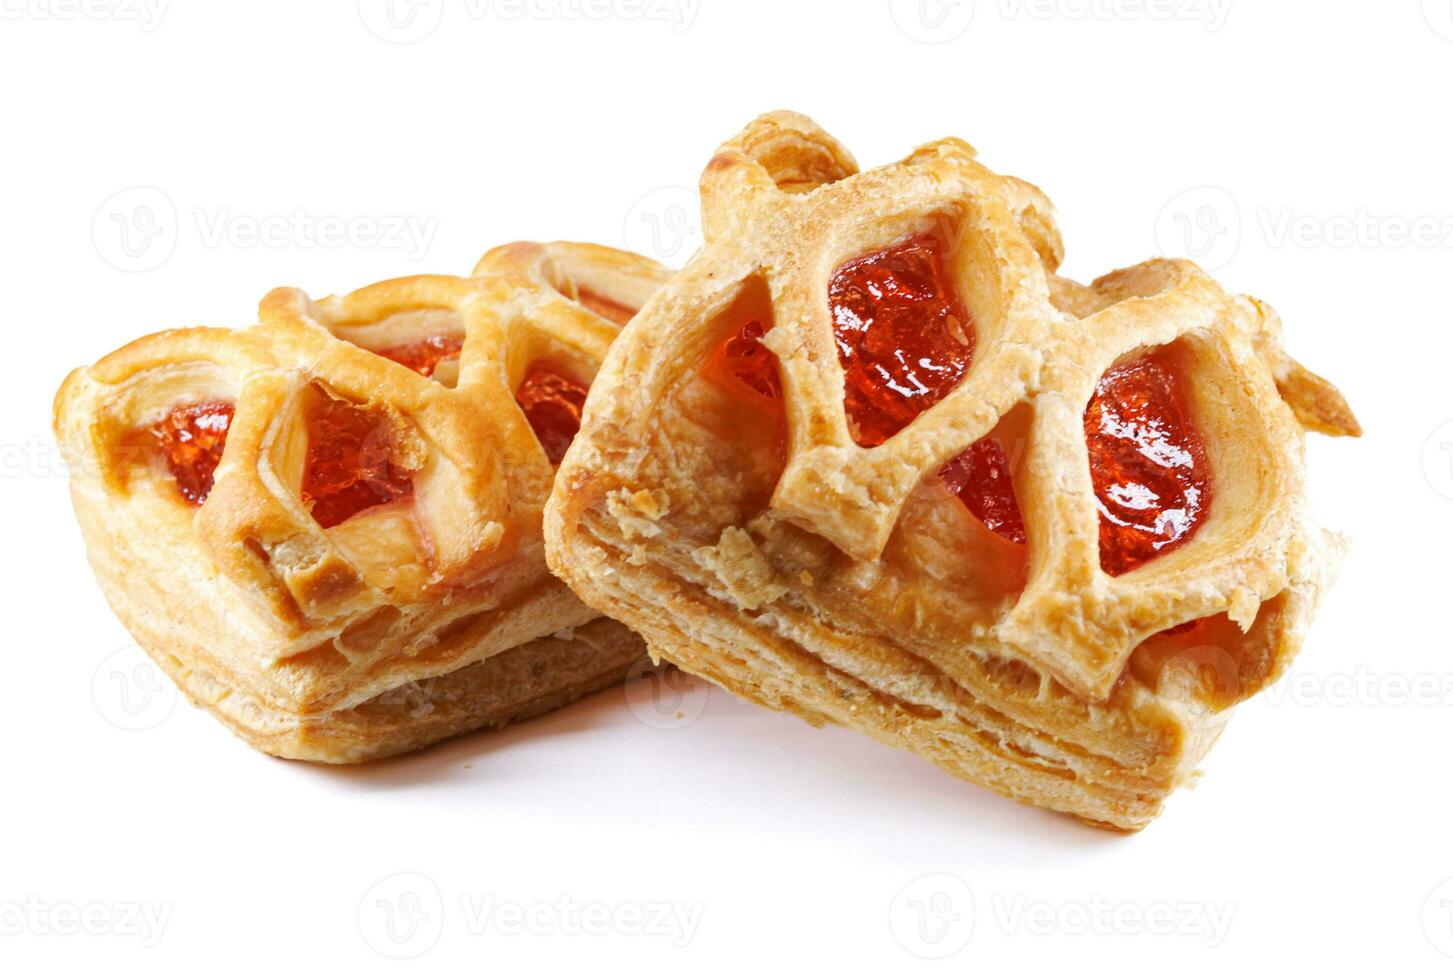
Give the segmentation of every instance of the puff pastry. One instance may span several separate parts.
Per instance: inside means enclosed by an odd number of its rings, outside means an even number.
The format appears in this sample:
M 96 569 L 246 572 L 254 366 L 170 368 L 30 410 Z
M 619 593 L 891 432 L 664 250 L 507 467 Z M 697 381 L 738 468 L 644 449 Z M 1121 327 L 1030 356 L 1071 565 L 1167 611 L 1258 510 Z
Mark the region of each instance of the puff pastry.
M 1276 314 L 1256 299 L 1229 295 L 1190 261 L 1153 260 L 1082 285 L 1056 275 L 1063 250 L 1049 200 L 1033 185 L 988 171 L 968 144 L 952 138 L 922 146 L 900 163 L 862 172 L 838 142 L 801 115 L 770 113 L 720 148 L 701 178 L 706 245 L 621 333 L 593 387 L 582 430 L 564 460 L 545 517 L 550 566 L 592 605 L 641 633 L 655 654 L 763 705 L 856 729 L 1015 799 L 1127 831 L 1145 827 L 1214 741 L 1231 707 L 1277 678 L 1297 650 L 1339 546 L 1309 520 L 1303 485 L 1303 429 L 1356 435 L 1358 425 L 1337 390 L 1283 353 Z
M 545 565 L 540 521 L 559 457 L 572 436 L 586 391 L 619 327 L 666 280 L 666 270 L 638 256 L 589 245 L 517 243 L 487 253 L 469 278 L 429 275 L 392 280 L 315 302 L 296 289 L 275 289 L 261 303 L 259 324 L 244 330 L 174 329 L 144 337 L 70 375 L 56 397 L 54 428 L 72 463 L 72 497 L 93 567 L 112 607 L 140 644 L 188 695 L 265 753 L 324 762 L 355 762 L 409 750 L 460 732 L 537 714 L 620 679 L 644 651 L 638 636 L 587 608 Z

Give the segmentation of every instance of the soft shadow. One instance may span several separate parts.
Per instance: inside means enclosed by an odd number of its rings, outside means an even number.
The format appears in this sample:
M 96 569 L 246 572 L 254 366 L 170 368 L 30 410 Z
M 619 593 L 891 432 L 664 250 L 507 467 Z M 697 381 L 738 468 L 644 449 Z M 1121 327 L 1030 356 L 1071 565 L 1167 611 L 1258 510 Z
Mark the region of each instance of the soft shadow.
M 596 830 L 651 821 L 715 835 L 786 837 L 806 832 L 853 847 L 870 847 L 879 858 L 913 860 L 930 841 L 938 856 L 1027 867 L 1094 859 L 1128 843 L 1134 836 L 1093 828 L 1068 817 L 1024 806 L 951 776 L 922 758 L 834 726 L 816 729 L 787 714 L 768 711 L 689 677 L 704 689 L 704 703 L 677 727 L 648 724 L 624 686 L 608 689 L 552 713 L 499 730 L 469 733 L 416 753 L 357 766 L 304 766 L 319 779 L 371 794 L 423 787 L 453 786 L 462 807 L 479 806 L 487 798 L 503 806 L 539 805 L 542 817 L 560 818 L 567 793 L 484 794 L 480 791 L 506 783 L 535 786 L 558 779 L 574 780 L 577 807 L 581 793 L 590 796 L 590 822 Z M 811 813 L 823 814 L 819 830 L 803 826 Z M 589 737 L 591 745 L 549 744 Z M 583 761 L 578 768 L 558 764 L 561 758 Z
M 383 791 L 425 784 L 435 785 L 456 781 L 478 781 L 471 768 L 493 754 L 509 752 L 522 743 L 533 743 L 543 740 L 575 737 L 587 732 L 622 726 L 618 715 L 623 709 L 620 686 L 596 692 L 568 705 L 535 718 L 513 723 L 499 729 L 483 729 L 461 734 L 415 752 L 355 765 L 320 765 L 303 762 L 291 762 L 323 778 L 350 784 L 359 789 Z

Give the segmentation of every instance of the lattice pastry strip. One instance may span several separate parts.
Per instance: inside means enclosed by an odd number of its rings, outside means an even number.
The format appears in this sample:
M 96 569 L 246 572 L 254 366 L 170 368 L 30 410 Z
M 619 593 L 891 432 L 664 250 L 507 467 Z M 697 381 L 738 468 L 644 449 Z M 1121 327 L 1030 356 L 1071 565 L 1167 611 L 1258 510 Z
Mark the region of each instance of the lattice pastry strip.
M 642 311 L 613 350 L 594 390 L 582 435 L 566 459 L 546 520 L 552 566 L 591 603 L 637 628 L 660 654 L 770 705 L 859 727 L 1018 797 L 1119 826 L 1141 826 L 1209 742 L 1222 708 L 1270 681 L 1294 650 L 1324 572 L 1325 537 L 1305 519 L 1301 427 L 1352 433 L 1357 425 L 1335 389 L 1282 354 L 1275 314 L 1252 299 L 1230 296 L 1191 263 L 1157 259 L 1082 287 L 1054 273 L 1063 254 L 1050 203 L 1035 186 L 990 172 L 961 140 L 930 143 L 899 163 L 861 173 L 842 146 L 804 117 L 779 112 L 759 119 L 713 157 L 702 179 L 705 249 Z M 1138 446 L 1195 476 L 1183 509 L 1156 518 L 1178 537 L 1150 542 L 1133 562 L 1106 551 L 1104 514 L 1146 503 L 1107 496 L 1098 446 L 1157 427 L 1188 427 L 1184 445 Z M 1117 417 L 1126 373 L 1161 384 L 1187 417 Z M 932 306 L 944 351 L 882 353 L 876 340 Z M 968 466 L 971 479 L 1003 482 L 992 524 L 946 489 L 949 471 Z M 1187 685 L 1169 676 L 1193 661 L 1213 682 Z
M 401 751 L 460 731 L 547 709 L 620 677 L 640 652 L 639 639 L 589 610 L 544 567 L 540 522 L 559 456 L 572 436 L 586 391 L 616 331 L 666 278 L 666 270 L 636 256 L 585 245 L 518 243 L 486 254 L 470 278 L 415 275 L 314 302 L 297 289 L 276 289 L 262 301 L 258 324 L 245 330 L 198 328 L 152 334 L 71 375 L 56 398 L 56 430 L 74 463 L 72 491 L 93 565 L 112 605 L 139 642 L 187 691 L 262 750 L 293 757 L 346 762 Z

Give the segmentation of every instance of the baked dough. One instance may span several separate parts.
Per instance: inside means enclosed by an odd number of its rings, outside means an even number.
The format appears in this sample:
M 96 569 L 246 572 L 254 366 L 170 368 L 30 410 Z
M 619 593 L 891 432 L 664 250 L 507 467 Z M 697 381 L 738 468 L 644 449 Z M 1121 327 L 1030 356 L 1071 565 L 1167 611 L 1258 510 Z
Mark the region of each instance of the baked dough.
M 902 162 L 861 173 L 844 147 L 803 116 L 773 112 L 721 147 L 701 178 L 706 245 L 621 333 L 593 387 L 584 426 L 564 460 L 545 517 L 550 566 L 590 604 L 641 633 L 655 654 L 755 702 L 863 732 L 1015 799 L 1123 830 L 1145 827 L 1214 741 L 1231 707 L 1276 679 L 1296 652 L 1340 547 L 1309 520 L 1303 486 L 1303 428 L 1354 435 L 1358 425 L 1337 390 L 1283 354 L 1276 315 L 1256 299 L 1229 295 L 1190 261 L 1154 260 L 1081 286 L 1056 274 L 1063 250 L 1049 200 L 1033 185 L 988 171 L 968 144 L 951 138 L 921 147 Z M 926 235 L 947 243 L 942 264 L 977 331 L 971 368 L 953 390 L 880 445 L 858 441 L 844 405 L 846 379 L 829 306 L 829 280 L 858 257 Z M 1214 491 L 1203 520 L 1184 542 L 1119 575 L 1101 568 L 1096 497 L 1082 416 L 1107 371 L 1153 352 L 1167 361 L 1187 395 Z M 987 436 L 1016 449 L 1009 464 L 1028 543 L 997 534 L 944 486 L 943 466 Z M 711 372 L 719 350 L 747 336 L 745 324 L 759 324 L 776 367 L 785 427 Z
M 540 521 L 555 469 L 516 396 L 535 365 L 587 386 L 620 326 L 667 278 L 667 270 L 638 256 L 590 245 L 518 243 L 490 251 L 468 278 L 426 275 L 393 280 L 315 302 L 296 289 L 276 289 L 261 302 L 260 323 L 247 329 L 179 328 L 147 336 L 70 375 L 55 400 L 55 432 L 71 463 L 73 500 L 93 567 L 110 604 L 138 642 L 189 696 L 259 749 L 281 757 L 353 763 L 416 748 L 457 733 L 539 713 L 621 679 L 645 650 L 638 637 L 589 609 L 545 567 Z M 220 426 L 219 457 L 194 464 Z

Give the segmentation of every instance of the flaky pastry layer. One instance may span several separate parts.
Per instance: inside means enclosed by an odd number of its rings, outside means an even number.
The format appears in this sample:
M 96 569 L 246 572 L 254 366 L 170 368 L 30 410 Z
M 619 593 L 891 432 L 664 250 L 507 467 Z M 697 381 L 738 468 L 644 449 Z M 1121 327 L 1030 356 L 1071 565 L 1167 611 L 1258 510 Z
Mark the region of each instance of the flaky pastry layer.
M 73 502 L 97 579 L 125 627 L 187 693 L 261 750 L 294 758 L 346 763 L 404 751 L 458 732 L 537 713 L 609 683 L 644 653 L 640 640 L 587 607 L 545 567 L 540 520 L 555 470 L 514 396 L 527 369 L 542 361 L 588 384 L 620 325 L 666 278 L 666 270 L 636 256 L 588 245 L 518 243 L 489 252 L 470 277 L 416 276 L 313 302 L 297 290 L 275 290 L 262 302 L 259 324 L 245 330 L 200 328 L 166 331 L 140 339 L 68 377 L 56 399 L 56 433 L 71 462 Z M 410 473 L 410 492 L 325 527 L 314 519 L 302 488 L 313 414 L 339 401 L 377 421 L 369 441 Z M 185 499 L 151 431 L 176 405 L 233 405 L 225 446 L 200 506 Z M 456 351 L 429 377 L 380 353 L 443 339 Z
M 1035 186 L 990 172 L 962 140 L 925 145 L 900 163 L 860 173 L 847 150 L 805 117 L 773 112 L 721 147 L 702 177 L 705 246 L 623 331 L 596 380 L 581 433 L 564 461 L 545 518 L 550 565 L 593 606 L 638 630 L 654 652 L 755 702 L 855 728 L 1013 798 L 1123 830 L 1144 827 L 1174 788 L 1188 781 L 1234 705 L 1277 678 L 1296 651 L 1341 546 L 1308 519 L 1303 482 L 1303 429 L 1355 434 L 1357 424 L 1337 390 L 1284 355 L 1275 313 L 1255 299 L 1229 295 L 1191 262 L 1155 260 L 1082 286 L 1056 274 L 1062 250 L 1050 203 Z M 851 435 L 827 294 L 829 276 L 852 258 L 925 234 L 946 243 L 946 273 L 972 315 L 978 336 L 971 368 L 957 388 L 881 445 L 859 446 Z M 1097 381 L 1113 364 L 1158 349 L 1183 380 L 1216 488 L 1209 516 L 1185 545 L 1118 577 L 1100 569 L 1096 504 L 1081 416 Z M 1008 448 L 1027 544 L 996 535 L 944 487 L 939 468 L 989 434 Z M 761 323 L 780 378 L 785 426 L 708 375 L 711 353 L 749 321 Z

